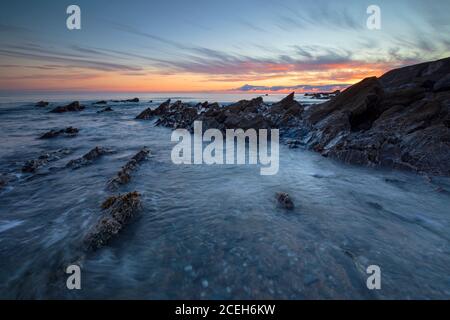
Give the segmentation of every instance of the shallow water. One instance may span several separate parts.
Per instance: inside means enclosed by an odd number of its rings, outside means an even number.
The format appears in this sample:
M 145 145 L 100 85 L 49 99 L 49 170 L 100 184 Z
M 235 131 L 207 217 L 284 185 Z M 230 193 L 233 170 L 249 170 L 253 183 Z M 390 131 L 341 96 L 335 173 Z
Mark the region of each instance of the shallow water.
M 0 172 L 16 176 L 0 193 L 0 298 L 61 298 L 224 299 L 389 298 L 450 298 L 450 203 L 448 178 L 436 180 L 445 192 L 437 192 L 423 177 L 407 173 L 347 166 L 304 150 L 280 147 L 280 172 L 274 176 L 260 176 L 258 166 L 178 166 L 171 163 L 171 129 L 154 127 L 153 121 L 137 121 L 133 118 L 150 103 L 112 105 L 114 112 L 97 114 L 101 107 L 89 107 L 81 113 L 53 114 L 29 104 L 8 102 L 0 105 Z M 130 183 L 118 192 L 138 191 L 142 194 L 144 210 L 108 247 L 82 257 L 82 291 L 67 291 L 64 266 L 80 257 L 80 244 L 85 234 L 102 215 L 99 204 L 111 194 L 105 188 L 107 182 L 143 145 L 152 149 L 152 157 L 136 171 Z M 47 166 L 33 176 L 19 173 L 25 160 L 37 158 L 41 153 L 69 147 L 74 153 Z M 63 168 L 68 161 L 83 155 L 95 146 L 111 147 L 116 151 L 91 165 L 75 170 Z M 81 130 L 77 138 L 35 139 L 49 129 L 75 126 Z M 382 273 L 382 290 L 373 291 L 366 289 L 367 265 L 379 265 Z M 297 206 L 292 212 L 278 208 L 274 195 L 280 191 L 289 192 Z M 155 97 L 153 106 L 163 100 Z

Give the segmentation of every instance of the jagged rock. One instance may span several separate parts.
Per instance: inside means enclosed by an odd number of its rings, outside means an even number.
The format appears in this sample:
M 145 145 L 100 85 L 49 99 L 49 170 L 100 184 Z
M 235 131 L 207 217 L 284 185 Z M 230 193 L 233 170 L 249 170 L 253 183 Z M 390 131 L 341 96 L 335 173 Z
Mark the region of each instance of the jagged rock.
M 67 137 L 73 137 L 77 135 L 79 131 L 77 128 L 69 127 L 68 128 L 59 130 L 51 130 L 42 135 L 39 139 L 50 139 L 58 136 L 63 135 Z
M 299 138 L 310 148 L 327 156 L 349 163 L 373 166 L 382 166 L 446 176 L 450 175 L 450 132 L 447 124 L 450 118 L 450 92 L 445 85 L 436 85 L 450 74 L 450 58 L 393 70 L 378 78 L 374 77 L 368 78 L 352 86 L 328 102 L 312 107 L 305 112 L 303 126 L 308 129 Z
M 289 195 L 289 194 L 281 192 L 280 192 L 276 194 L 276 198 L 279 204 L 284 208 L 288 210 L 293 210 L 294 208 L 294 204 L 292 200 Z
M 85 247 L 89 250 L 95 250 L 104 246 L 126 226 L 138 212 L 141 208 L 140 194 L 135 191 L 123 195 L 113 196 L 104 201 L 101 207 L 104 210 L 108 210 L 107 215 L 101 218 L 98 222 L 88 233 L 84 240 Z
M 163 126 L 173 128 L 190 128 L 198 116 L 198 112 L 196 108 L 184 103 L 177 101 L 165 110 L 165 112 L 160 115 L 160 119 L 156 123 L 157 126 Z
M 139 114 L 136 118 L 136 119 L 143 120 L 148 120 L 152 118 L 153 116 L 153 112 L 151 108 L 147 108 Z
M 97 146 L 86 154 L 81 157 L 82 158 L 75 159 L 70 161 L 66 166 L 75 169 L 77 169 L 83 166 L 89 165 L 102 156 L 113 152 L 112 150 L 100 147 Z
M 125 164 L 117 174 L 116 177 L 112 178 L 108 183 L 108 188 L 112 190 L 116 189 L 121 185 L 127 184 L 131 179 L 131 173 L 136 170 L 139 164 L 146 159 L 150 152 L 150 150 L 146 147 L 144 147 Z
M 80 104 L 78 101 L 76 101 L 69 104 L 70 105 L 63 106 L 59 106 L 50 111 L 50 112 L 55 113 L 74 112 L 81 111 L 85 109 L 85 107 L 81 105 Z
M 154 110 L 153 111 L 150 107 L 146 109 L 137 116 L 136 119 L 144 120 L 148 120 L 150 119 L 154 117 L 152 116 L 160 116 L 166 113 L 167 112 L 170 105 L 171 100 L 169 98 L 168 100 L 162 103 L 159 107 Z
M 97 113 L 110 112 L 114 111 L 113 110 L 111 107 L 107 107 L 101 110 L 97 111 Z
M 34 106 L 39 107 L 47 107 L 49 104 L 49 102 L 44 101 L 40 101 Z
M 66 156 L 67 155 L 71 154 L 72 151 L 69 149 L 61 149 L 56 151 L 44 154 L 39 157 L 39 158 L 27 161 L 22 168 L 22 172 L 27 173 L 32 173 L 36 172 L 39 168 L 46 165 L 51 162 L 58 160 Z

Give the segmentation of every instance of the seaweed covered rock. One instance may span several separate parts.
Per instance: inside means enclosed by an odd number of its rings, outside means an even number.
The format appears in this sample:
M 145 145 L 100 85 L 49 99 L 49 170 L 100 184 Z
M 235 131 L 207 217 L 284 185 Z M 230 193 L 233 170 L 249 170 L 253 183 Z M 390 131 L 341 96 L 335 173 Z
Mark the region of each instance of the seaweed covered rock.
M 51 130 L 43 134 L 39 139 L 49 139 L 57 137 L 61 135 L 65 136 L 66 137 L 75 137 L 78 133 L 80 131 L 76 128 L 72 127 L 68 127 L 68 128 L 57 130 Z
M 52 113 L 57 113 L 74 112 L 81 111 L 85 109 L 85 107 L 81 105 L 80 104 L 78 101 L 75 101 L 65 106 L 59 106 L 55 108 L 50 111 Z
M 22 172 L 27 173 L 32 173 L 36 172 L 39 168 L 44 166 L 51 162 L 56 161 L 72 153 L 73 152 L 69 149 L 61 149 L 59 150 L 43 154 L 36 159 L 34 159 L 26 161 L 22 168 Z
M 109 149 L 100 147 L 97 146 L 81 157 L 70 161 L 66 166 L 75 169 L 77 169 L 83 166 L 89 165 L 102 156 L 108 154 L 113 153 L 113 151 Z
M 150 152 L 150 150 L 146 147 L 144 147 L 127 162 L 125 166 L 123 166 L 116 176 L 109 181 L 107 185 L 110 190 L 116 189 L 121 185 L 127 184 L 131 180 L 131 176 L 132 172 L 136 170 L 139 164 L 146 159 Z
M 104 246 L 126 226 L 138 212 L 141 208 L 140 194 L 135 191 L 122 195 L 112 196 L 105 200 L 101 206 L 102 210 L 106 210 L 107 212 L 88 233 L 84 240 L 85 247 L 89 250 L 95 250 Z

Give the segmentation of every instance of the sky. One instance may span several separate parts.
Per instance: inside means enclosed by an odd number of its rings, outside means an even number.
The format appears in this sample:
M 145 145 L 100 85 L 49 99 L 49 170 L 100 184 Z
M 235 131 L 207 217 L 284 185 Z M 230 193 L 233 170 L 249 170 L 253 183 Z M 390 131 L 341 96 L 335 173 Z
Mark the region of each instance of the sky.
M 0 91 L 29 91 L 176 92 L 221 92 L 225 91 L 250 92 L 328 91 L 345 87 L 370 76 L 379 76 L 393 68 L 450 56 L 450 0 L 421 1 L 417 0 L 326 1 L 276 0 L 198 0 L 192 1 L 118 0 L 42 0 L 38 1 L 2 0 L 0 4 Z M 68 30 L 66 26 L 67 6 L 77 4 L 81 10 L 81 30 Z M 366 11 L 369 5 L 378 5 L 381 10 L 381 30 L 368 30 L 366 23 L 369 16 Z

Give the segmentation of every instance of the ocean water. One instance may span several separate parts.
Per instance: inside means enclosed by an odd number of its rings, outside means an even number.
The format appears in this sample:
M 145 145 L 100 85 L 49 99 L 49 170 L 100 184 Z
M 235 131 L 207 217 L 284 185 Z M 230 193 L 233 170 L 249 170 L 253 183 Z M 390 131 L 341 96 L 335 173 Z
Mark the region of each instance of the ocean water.
M 173 165 L 169 154 L 174 144 L 170 141 L 171 129 L 154 126 L 154 121 L 137 121 L 134 117 L 148 106 L 156 106 L 170 95 L 137 95 L 142 101 L 138 104 L 129 103 L 111 104 L 113 112 L 97 114 L 101 108 L 90 105 L 94 100 L 131 98 L 135 96 L 65 95 L 48 97 L 2 95 L 0 107 L 0 172 L 14 178 L 0 193 L 0 298 L 101 299 L 129 298 L 152 299 L 421 299 L 450 299 L 450 214 L 449 179 L 433 178 L 432 184 L 421 176 L 398 171 L 380 170 L 344 165 L 305 150 L 280 147 L 280 167 L 278 175 L 261 177 L 258 166 Z M 109 245 L 93 253 L 83 254 L 80 248 L 84 236 L 103 214 L 99 205 L 111 194 L 106 188 L 107 181 L 143 146 L 150 147 L 152 155 L 133 175 L 132 181 L 117 192 L 139 191 L 142 195 L 143 211 Z M 70 148 L 71 153 L 41 169 L 34 175 L 20 173 L 24 161 L 61 148 Z M 52 114 L 47 109 L 34 107 L 34 102 L 42 99 L 54 101 L 55 105 L 81 99 L 88 107 L 84 112 Z M 96 146 L 109 147 L 115 151 L 88 166 L 75 170 L 65 168 L 66 163 L 86 153 Z M 68 291 L 64 267 L 74 261 L 81 263 L 81 290 Z M 51 128 L 79 127 L 80 133 L 76 138 L 36 139 Z M 184 95 L 170 97 L 187 101 L 234 102 L 243 96 Z M 377 264 L 381 269 L 381 290 L 368 290 L 366 267 Z M 289 211 L 279 208 L 275 199 L 275 192 L 289 192 L 295 203 L 295 210 Z M 278 101 L 280 96 L 268 96 L 265 101 Z

